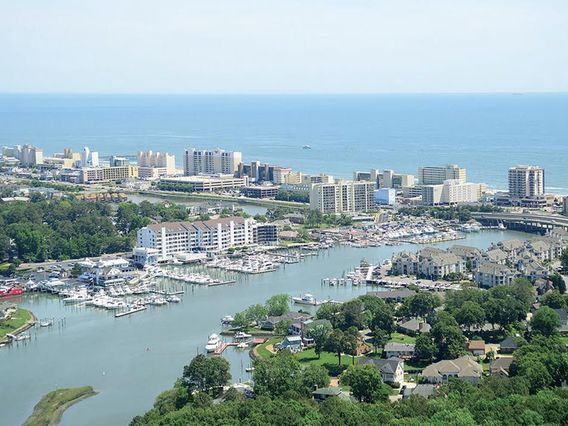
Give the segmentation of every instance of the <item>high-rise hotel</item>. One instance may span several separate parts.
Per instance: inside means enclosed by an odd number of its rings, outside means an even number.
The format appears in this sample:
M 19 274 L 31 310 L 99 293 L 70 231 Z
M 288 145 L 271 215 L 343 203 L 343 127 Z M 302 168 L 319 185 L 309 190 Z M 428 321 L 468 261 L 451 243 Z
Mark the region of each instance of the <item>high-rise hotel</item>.
M 202 174 L 226 174 L 235 175 L 238 171 L 239 165 L 242 161 L 242 156 L 241 152 L 232 152 L 216 149 L 212 151 L 208 150 L 186 149 L 184 155 L 184 176 L 192 176 Z

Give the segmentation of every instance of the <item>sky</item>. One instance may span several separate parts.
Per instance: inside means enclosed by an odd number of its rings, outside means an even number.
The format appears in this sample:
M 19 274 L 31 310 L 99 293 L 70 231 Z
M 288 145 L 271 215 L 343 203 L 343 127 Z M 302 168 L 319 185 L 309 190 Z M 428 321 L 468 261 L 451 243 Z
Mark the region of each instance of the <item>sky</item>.
M 153 93 L 182 94 L 285 93 L 552 92 L 568 91 L 568 0 L 212 0 L 0 0 L 0 92 L 99 93 Z

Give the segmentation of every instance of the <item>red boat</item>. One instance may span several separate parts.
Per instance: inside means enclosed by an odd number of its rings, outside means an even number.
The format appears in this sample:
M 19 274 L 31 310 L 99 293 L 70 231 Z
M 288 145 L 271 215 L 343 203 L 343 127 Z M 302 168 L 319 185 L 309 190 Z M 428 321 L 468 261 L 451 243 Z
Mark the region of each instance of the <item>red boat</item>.
M 20 288 L 16 287 L 11 287 L 13 288 L 0 288 L 0 297 L 5 297 L 16 296 L 20 295 L 24 293 L 24 290 Z

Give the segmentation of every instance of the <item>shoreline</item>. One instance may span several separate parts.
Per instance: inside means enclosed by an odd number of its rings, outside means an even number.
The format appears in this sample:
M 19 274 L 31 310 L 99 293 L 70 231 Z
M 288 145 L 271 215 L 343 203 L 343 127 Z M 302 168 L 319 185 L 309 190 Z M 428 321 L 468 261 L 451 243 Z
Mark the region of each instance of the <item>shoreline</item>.
M 31 328 L 37 323 L 37 319 L 31 310 L 26 309 L 22 308 L 17 308 L 28 312 L 31 318 L 28 321 L 18 328 L 14 330 L 10 333 L 9 334 L 17 335 Z M 9 343 L 10 341 L 6 335 L 4 337 L 0 339 L 0 344 Z
M 69 388 L 57 389 L 44 395 L 34 407 L 32 414 L 27 418 L 23 425 L 28 426 L 42 425 L 46 424 L 50 426 L 55 426 L 59 424 L 66 410 L 79 402 L 90 397 L 99 394 L 90 386 L 79 388 Z M 64 402 L 60 405 L 53 409 L 51 413 L 44 413 L 45 410 L 51 408 L 49 404 L 49 400 L 58 396 L 57 394 L 71 393 L 69 392 L 81 392 L 81 394 L 74 398 Z

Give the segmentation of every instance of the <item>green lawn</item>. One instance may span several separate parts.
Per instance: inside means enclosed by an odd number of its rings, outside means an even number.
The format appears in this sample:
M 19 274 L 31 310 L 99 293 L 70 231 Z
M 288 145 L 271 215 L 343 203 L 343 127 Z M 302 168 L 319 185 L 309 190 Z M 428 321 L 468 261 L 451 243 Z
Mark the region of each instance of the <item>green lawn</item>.
M 561 335 L 560 337 L 560 341 L 566 345 L 568 345 L 568 336 L 564 335 Z
M 302 363 L 307 363 L 324 366 L 329 365 L 338 365 L 338 358 L 336 354 L 328 352 L 322 352 L 320 358 L 316 355 L 314 348 L 311 348 L 297 354 L 296 353 L 296 358 Z M 352 365 L 352 357 L 349 355 L 341 355 L 341 365 L 347 366 Z M 355 359 L 355 363 L 357 363 L 357 356 Z
M 47 394 L 42 398 L 34 408 L 32 415 L 25 421 L 24 426 L 46 426 L 58 424 L 64 411 L 73 404 L 81 400 L 96 394 L 91 386 L 83 386 L 85 387 L 58 389 Z
M 416 340 L 416 338 L 415 337 L 396 332 L 395 332 L 391 334 L 391 338 L 390 342 L 401 343 L 410 344 L 414 344 Z
M 28 321 L 32 319 L 32 315 L 31 312 L 20 308 L 13 314 L 9 320 L 5 321 L 0 321 L 0 341 L 4 339 L 8 333 L 11 333 L 17 329 L 21 327 Z
M 265 358 L 269 357 L 273 355 L 266 347 L 269 345 L 274 345 L 282 341 L 284 337 L 280 336 L 276 336 L 269 339 L 264 343 L 260 345 L 256 348 L 256 351 L 261 358 Z

